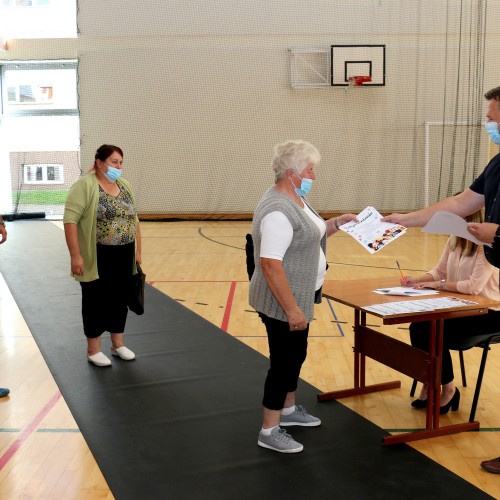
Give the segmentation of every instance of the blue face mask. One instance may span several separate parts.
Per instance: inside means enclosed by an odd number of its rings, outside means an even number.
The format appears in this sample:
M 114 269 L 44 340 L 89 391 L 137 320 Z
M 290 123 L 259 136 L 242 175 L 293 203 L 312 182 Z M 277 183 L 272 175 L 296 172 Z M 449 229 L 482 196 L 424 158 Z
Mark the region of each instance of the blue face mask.
M 308 178 L 302 178 L 296 174 L 295 175 L 301 179 L 301 186 L 302 187 L 298 188 L 294 186 L 294 189 L 297 195 L 301 197 L 307 195 L 310 191 L 312 186 L 313 180 Z
M 121 169 L 116 168 L 105 164 L 107 167 L 107 172 L 105 172 L 101 170 L 107 179 L 111 182 L 113 182 L 120 178 L 122 173 Z
M 500 145 L 500 139 L 499 126 L 497 122 L 494 122 L 490 121 L 485 124 L 485 128 L 489 135 L 492 142 L 498 145 Z

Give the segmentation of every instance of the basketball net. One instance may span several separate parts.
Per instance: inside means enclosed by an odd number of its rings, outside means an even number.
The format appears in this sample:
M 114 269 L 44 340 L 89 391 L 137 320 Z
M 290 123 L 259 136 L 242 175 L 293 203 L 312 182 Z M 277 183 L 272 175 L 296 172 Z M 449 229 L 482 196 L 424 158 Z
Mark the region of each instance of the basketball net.
M 364 82 L 365 83 L 367 82 L 371 82 L 372 78 L 369 76 L 351 76 L 349 77 L 348 78 L 348 85 L 351 87 L 355 87 L 362 86 Z

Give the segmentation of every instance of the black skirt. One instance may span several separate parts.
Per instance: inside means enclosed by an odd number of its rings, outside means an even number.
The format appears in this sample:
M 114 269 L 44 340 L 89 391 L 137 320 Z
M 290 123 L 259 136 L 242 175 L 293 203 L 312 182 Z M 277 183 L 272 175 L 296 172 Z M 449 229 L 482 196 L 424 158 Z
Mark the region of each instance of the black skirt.
M 97 245 L 97 262 L 99 279 L 89 282 L 81 282 L 82 294 L 82 312 L 84 332 L 87 338 L 96 338 L 106 331 L 113 333 L 124 333 L 128 311 L 127 302 L 133 267 L 133 261 L 135 257 L 135 242 L 124 245 Z

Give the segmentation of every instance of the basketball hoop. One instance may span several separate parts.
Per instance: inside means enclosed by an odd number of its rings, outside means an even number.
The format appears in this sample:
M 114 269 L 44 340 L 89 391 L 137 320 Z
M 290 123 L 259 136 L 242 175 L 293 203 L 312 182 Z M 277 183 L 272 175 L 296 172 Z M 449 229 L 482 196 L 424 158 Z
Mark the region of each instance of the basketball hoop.
M 372 80 L 371 76 L 349 76 L 348 79 L 349 86 L 361 86 L 364 84 L 362 83 L 371 82 Z

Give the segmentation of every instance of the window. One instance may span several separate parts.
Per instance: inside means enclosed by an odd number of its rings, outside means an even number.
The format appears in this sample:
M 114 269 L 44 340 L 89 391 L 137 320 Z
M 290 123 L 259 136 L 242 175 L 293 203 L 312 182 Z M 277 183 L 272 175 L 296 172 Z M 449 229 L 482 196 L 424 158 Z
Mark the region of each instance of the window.
M 5 39 L 34 38 L 71 38 L 77 36 L 76 21 L 76 0 L 0 0 L 0 31 Z
M 4 113 L 12 116 L 59 115 L 73 115 L 77 113 L 76 63 L 72 61 L 58 63 L 43 63 L 36 65 L 27 63 L 22 65 L 6 63 L 2 65 L 1 78 L 4 87 L 3 98 L 3 107 Z
M 50 0 L 2 0 L 2 5 L 8 7 L 23 7 L 44 6 L 49 6 L 50 4 Z
M 59 164 L 28 164 L 23 166 L 23 180 L 25 184 L 64 184 L 63 165 Z
M 53 88 L 51 84 L 35 84 L 37 85 L 28 84 L 26 85 L 20 85 L 7 88 L 8 103 L 24 104 L 25 103 L 47 103 L 52 102 Z

